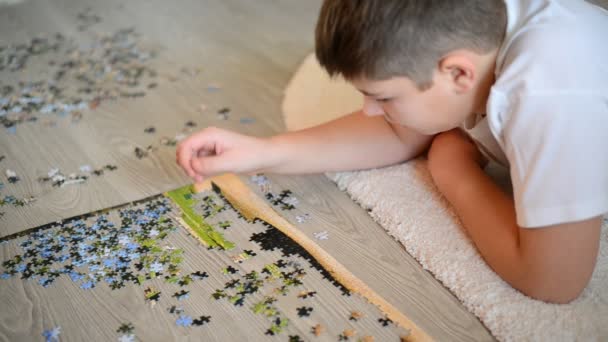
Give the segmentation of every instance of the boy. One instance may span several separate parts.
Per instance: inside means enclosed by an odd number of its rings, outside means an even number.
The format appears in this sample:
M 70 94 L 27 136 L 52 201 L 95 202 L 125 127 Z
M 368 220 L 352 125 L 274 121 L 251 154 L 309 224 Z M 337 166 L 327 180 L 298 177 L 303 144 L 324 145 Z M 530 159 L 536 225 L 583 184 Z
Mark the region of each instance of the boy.
M 188 138 L 178 147 L 177 161 L 194 180 L 225 172 L 315 173 L 380 167 L 403 162 L 428 152 L 428 167 L 439 190 L 452 205 L 483 258 L 493 270 L 512 286 L 530 297 L 556 303 L 565 303 L 577 298 L 592 276 L 598 250 L 602 217 L 608 210 L 608 49 L 604 36 L 608 31 L 608 14 L 600 8 L 577 0 L 325 0 L 316 28 L 316 54 L 322 66 L 332 75 L 342 75 L 365 96 L 363 110 L 319 126 L 268 138 L 257 138 L 215 128 L 208 128 Z M 509 167 L 513 186 L 513 196 L 503 193 L 482 170 L 488 158 Z

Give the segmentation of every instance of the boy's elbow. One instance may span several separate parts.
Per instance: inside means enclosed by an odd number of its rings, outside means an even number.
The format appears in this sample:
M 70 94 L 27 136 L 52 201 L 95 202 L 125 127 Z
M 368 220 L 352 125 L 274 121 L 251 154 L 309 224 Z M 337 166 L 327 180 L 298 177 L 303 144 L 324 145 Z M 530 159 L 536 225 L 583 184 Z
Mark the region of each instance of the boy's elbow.
M 514 286 L 522 293 L 534 299 L 556 304 L 568 304 L 579 297 L 586 287 L 591 277 L 579 277 L 571 278 L 563 275 L 552 276 L 548 275 L 542 276 L 532 276 L 525 280 L 518 286 Z
M 513 286 L 532 298 L 551 303 L 566 304 L 578 298 L 587 286 L 593 274 L 598 254 L 602 217 L 597 217 L 588 220 L 551 226 L 540 229 L 528 229 L 520 228 L 519 232 L 521 257 L 513 264 L 518 265 L 518 271 L 511 276 Z
M 560 287 L 556 288 L 552 286 L 548 288 L 542 285 L 537 286 L 533 286 L 529 288 L 519 290 L 524 294 L 534 299 L 543 301 L 548 303 L 559 304 L 567 304 L 578 298 L 586 286 L 568 287 Z

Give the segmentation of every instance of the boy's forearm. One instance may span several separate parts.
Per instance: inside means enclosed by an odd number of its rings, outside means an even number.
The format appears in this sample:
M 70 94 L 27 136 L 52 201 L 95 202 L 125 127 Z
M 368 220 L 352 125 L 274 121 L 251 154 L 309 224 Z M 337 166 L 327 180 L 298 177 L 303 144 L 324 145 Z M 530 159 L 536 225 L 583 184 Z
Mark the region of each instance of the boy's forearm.
M 518 226 L 516 222 L 513 202 L 483 171 L 476 163 L 472 162 L 461 165 L 446 165 L 445 172 L 451 172 L 449 178 L 454 181 L 438 184 L 439 189 L 454 208 L 470 236 L 486 261 L 498 274 L 514 286 L 520 285 L 523 270 L 519 242 Z
M 431 141 L 430 137 L 426 138 L 415 133 L 399 135 L 381 116 L 369 117 L 360 112 L 356 112 L 325 124 L 302 130 L 279 135 L 271 138 L 272 149 L 278 156 L 278 160 L 275 166 L 265 171 L 279 173 L 313 173 L 365 169 L 390 165 L 411 159 L 421 153 Z

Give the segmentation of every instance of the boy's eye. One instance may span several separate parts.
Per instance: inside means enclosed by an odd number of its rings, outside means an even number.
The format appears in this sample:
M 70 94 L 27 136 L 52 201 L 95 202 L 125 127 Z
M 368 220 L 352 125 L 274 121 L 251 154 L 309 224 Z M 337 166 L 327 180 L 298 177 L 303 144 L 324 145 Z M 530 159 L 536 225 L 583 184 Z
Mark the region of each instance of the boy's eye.
M 383 102 L 383 103 L 387 102 L 391 100 L 391 98 L 381 98 L 376 100 L 379 102 Z

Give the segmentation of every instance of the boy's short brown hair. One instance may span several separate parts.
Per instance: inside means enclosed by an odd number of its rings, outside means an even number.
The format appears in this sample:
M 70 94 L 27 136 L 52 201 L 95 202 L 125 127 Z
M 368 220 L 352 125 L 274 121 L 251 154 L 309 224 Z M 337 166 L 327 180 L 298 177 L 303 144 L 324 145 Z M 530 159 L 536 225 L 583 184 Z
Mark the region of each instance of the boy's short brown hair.
M 325 0 L 322 6 L 316 28 L 316 57 L 331 76 L 341 75 L 347 79 L 362 77 L 374 80 L 381 80 L 396 76 L 405 76 L 412 80 L 422 89 L 429 87 L 432 83 L 432 74 L 440 58 L 449 52 L 458 49 L 467 49 L 480 53 L 487 53 L 498 47 L 503 40 L 506 26 L 506 9 L 503 0 Z

